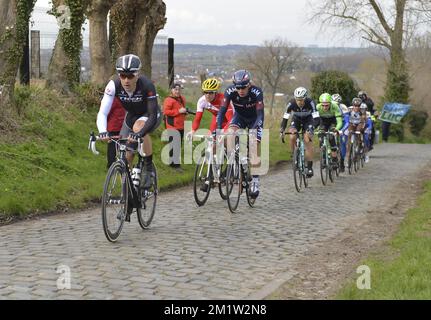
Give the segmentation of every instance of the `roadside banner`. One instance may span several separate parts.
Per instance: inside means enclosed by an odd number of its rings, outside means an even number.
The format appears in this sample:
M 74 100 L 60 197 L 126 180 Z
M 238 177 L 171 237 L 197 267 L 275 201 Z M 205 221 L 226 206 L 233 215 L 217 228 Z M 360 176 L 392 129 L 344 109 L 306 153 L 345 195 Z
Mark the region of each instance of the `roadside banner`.
M 398 103 L 386 103 L 383 108 L 379 117 L 379 120 L 396 124 L 400 123 L 401 119 L 408 113 L 411 107 L 412 106 Z

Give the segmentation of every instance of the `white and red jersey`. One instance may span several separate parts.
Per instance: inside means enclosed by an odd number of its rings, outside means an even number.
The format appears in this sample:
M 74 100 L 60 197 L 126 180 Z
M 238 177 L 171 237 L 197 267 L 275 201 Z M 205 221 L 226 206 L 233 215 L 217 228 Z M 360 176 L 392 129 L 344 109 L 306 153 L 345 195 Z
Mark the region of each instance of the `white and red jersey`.
M 209 102 L 205 99 L 205 95 L 198 100 L 197 105 L 196 115 L 193 122 L 192 126 L 192 130 L 195 131 L 199 128 L 202 117 L 205 110 L 209 111 L 213 115 L 210 127 L 211 132 L 217 129 L 217 116 L 220 109 L 223 104 L 224 95 L 221 93 L 217 93 L 213 101 Z M 228 109 L 225 115 L 222 127 L 224 128 L 229 125 L 233 115 L 233 110 L 232 105 L 229 105 Z

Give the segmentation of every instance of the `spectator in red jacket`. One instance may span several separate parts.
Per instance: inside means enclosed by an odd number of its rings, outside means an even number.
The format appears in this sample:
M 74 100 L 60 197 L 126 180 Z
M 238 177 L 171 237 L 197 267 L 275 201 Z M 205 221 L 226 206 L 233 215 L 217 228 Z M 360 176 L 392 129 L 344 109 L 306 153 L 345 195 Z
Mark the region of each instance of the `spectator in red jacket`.
M 126 110 L 122 106 L 120 100 L 116 97 L 113 103 L 107 119 L 107 131 L 110 136 L 119 136 L 124 120 L 126 114 Z M 107 148 L 107 166 L 108 170 L 111 165 L 116 159 L 116 144 L 110 141 Z
M 167 129 L 173 130 L 177 130 L 181 137 L 181 142 L 182 144 L 184 133 L 184 123 L 187 112 L 186 105 L 186 101 L 185 97 L 181 95 L 181 91 L 182 87 L 180 83 L 174 83 L 171 87 L 171 92 L 169 96 L 164 100 L 163 108 L 163 112 L 165 116 L 165 124 Z M 170 157 L 170 166 L 176 168 L 180 168 L 181 144 L 177 145 L 173 143 L 173 137 L 171 134 L 169 138 L 169 143 L 171 144 Z M 174 148 L 179 148 L 175 151 L 174 153 Z

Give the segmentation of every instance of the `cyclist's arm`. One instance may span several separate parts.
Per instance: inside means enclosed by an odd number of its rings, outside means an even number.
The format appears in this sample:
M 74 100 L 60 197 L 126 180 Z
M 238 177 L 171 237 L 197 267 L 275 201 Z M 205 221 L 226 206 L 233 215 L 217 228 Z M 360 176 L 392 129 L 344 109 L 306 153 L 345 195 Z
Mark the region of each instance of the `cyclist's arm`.
M 195 132 L 198 128 L 199 130 L 200 125 L 204 110 L 204 107 L 207 102 L 203 99 L 206 99 L 203 97 L 198 100 L 196 107 L 196 114 L 194 118 L 194 120 L 192 124 L 192 131 Z
M 264 105 L 263 101 L 258 101 L 256 104 L 256 113 L 257 115 L 256 120 L 253 126 L 252 125 L 252 129 L 255 129 L 259 127 L 263 127 L 264 117 Z
M 291 115 L 292 109 L 292 104 L 293 103 L 289 102 L 286 108 L 286 112 L 284 113 L 282 121 L 280 127 L 280 132 L 284 132 L 286 128 L 288 121 Z
M 203 114 L 203 112 L 199 111 L 197 111 L 192 124 L 192 131 L 194 132 L 199 129 L 201 121 Z
M 110 110 L 111 112 L 112 105 L 114 101 L 115 95 L 115 86 L 114 81 L 110 81 L 106 87 L 105 90 L 104 95 L 102 99 L 99 111 L 97 117 L 97 122 L 96 122 L 98 129 L 99 133 L 107 132 L 107 120 Z
M 222 129 L 222 126 L 224 118 L 231 100 L 227 92 L 225 92 L 224 97 L 223 104 L 220 109 L 217 115 L 217 129 Z
M 342 131 L 344 132 L 349 127 L 350 123 L 350 118 L 349 113 L 345 113 L 344 116 L 344 125 L 341 130 Z
M 157 97 L 155 93 L 155 88 L 153 92 L 155 94 L 154 95 L 147 98 L 148 119 L 145 123 L 144 127 L 137 133 L 142 137 L 145 136 L 156 123 L 157 122 L 158 110 L 158 106 Z
M 339 130 L 343 127 L 343 122 L 342 115 L 338 106 L 339 105 L 334 105 L 335 114 L 336 120 L 336 130 L 340 131 Z

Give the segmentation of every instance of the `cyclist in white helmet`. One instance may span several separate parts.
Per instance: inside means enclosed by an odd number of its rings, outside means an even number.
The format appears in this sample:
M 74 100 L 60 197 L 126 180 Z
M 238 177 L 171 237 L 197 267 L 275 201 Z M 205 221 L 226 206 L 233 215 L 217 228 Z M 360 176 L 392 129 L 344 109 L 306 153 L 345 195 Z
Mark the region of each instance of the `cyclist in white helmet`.
M 286 127 L 291 114 L 294 113 L 289 131 L 291 133 L 290 140 L 290 144 L 292 153 L 296 144 L 296 137 L 295 133 L 304 130 L 305 132 L 304 136 L 305 148 L 305 158 L 306 156 L 308 170 L 307 175 L 312 178 L 313 174 L 312 163 L 313 155 L 313 146 L 312 139 L 314 132 L 315 122 L 314 118 L 318 118 L 315 102 L 310 98 L 308 98 L 308 93 L 306 88 L 302 87 L 298 87 L 294 92 L 294 99 L 290 100 L 287 106 L 281 123 L 280 136 L 283 140 Z

